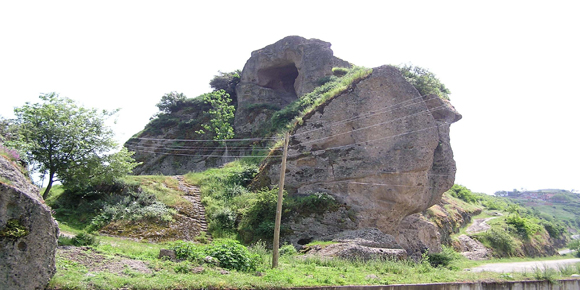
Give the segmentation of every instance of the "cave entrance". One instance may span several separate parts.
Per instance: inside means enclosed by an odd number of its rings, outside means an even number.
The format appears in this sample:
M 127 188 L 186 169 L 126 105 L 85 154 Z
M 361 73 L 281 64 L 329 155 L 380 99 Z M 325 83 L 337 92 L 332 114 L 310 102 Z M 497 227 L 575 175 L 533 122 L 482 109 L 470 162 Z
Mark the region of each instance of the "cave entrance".
M 272 89 L 279 93 L 280 93 L 281 101 L 282 105 L 285 105 L 297 99 L 297 94 L 295 88 L 295 82 L 299 73 L 294 63 L 290 63 L 282 65 L 258 70 L 258 85 Z

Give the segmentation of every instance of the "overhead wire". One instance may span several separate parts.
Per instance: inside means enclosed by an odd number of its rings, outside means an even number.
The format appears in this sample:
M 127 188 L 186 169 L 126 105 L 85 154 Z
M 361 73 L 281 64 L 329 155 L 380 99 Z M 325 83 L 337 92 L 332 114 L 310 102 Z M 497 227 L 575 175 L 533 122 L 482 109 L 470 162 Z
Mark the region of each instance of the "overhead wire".
M 298 145 L 294 145 L 292 146 L 297 146 L 311 143 L 332 138 L 336 136 L 347 134 L 354 132 L 371 128 L 401 120 L 411 117 L 426 113 L 429 113 L 435 110 L 443 109 L 446 105 L 442 105 L 431 109 L 421 111 L 410 115 L 406 115 L 402 117 L 397 118 L 382 122 L 378 123 L 368 126 L 350 130 L 350 131 L 343 132 L 323 137 L 318 139 L 303 141 Z
M 435 97 L 425 99 L 421 96 L 413 98 L 383 108 L 377 111 L 373 111 L 356 116 L 337 121 L 325 124 L 325 128 L 331 127 L 336 125 L 353 121 L 359 119 L 363 118 L 367 118 L 395 109 L 399 109 L 414 105 L 420 104 L 428 100 L 434 99 Z M 323 129 L 324 128 L 317 128 L 293 134 L 292 136 L 299 136 L 305 134 Z M 416 103 L 412 103 L 401 107 L 396 107 L 410 101 L 415 101 L 418 100 Z

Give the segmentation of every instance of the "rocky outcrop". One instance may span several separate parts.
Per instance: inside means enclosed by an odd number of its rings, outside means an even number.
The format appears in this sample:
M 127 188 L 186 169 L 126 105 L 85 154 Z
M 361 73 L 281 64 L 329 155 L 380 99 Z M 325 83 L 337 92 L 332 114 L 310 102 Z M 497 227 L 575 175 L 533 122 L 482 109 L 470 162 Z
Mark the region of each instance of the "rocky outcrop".
M 341 203 L 347 204 L 354 213 L 357 228 L 377 228 L 383 233 L 397 235 L 400 223 L 406 216 L 420 212 L 439 202 L 441 195 L 453 185 L 456 168 L 449 140 L 449 126 L 461 118 L 450 103 L 435 96 L 421 96 L 414 87 L 405 80 L 397 68 L 390 66 L 384 66 L 374 69 L 370 76 L 353 85 L 348 91 L 328 101 L 303 118 L 303 123 L 292 132 L 288 156 L 285 187 L 290 194 L 306 194 L 314 192 L 325 192 L 331 194 Z M 264 166 L 259 178 L 260 182 L 273 185 L 277 184 L 280 167 L 276 162 Z
M 51 215 L 50 210 L 42 201 L 37 188 L 28 181 L 11 162 L 0 156 L 0 176 L 4 178 L 0 185 L 0 278 L 0 289 L 44 289 L 55 272 L 55 257 L 58 233 L 58 227 Z
M 360 229 L 345 231 L 326 238 L 336 243 L 323 246 L 317 245 L 307 247 L 300 251 L 305 252 L 309 255 L 315 255 L 325 257 L 339 257 L 347 259 L 355 259 L 362 260 L 379 259 L 402 260 L 407 258 L 407 251 L 403 249 L 398 245 L 393 236 L 383 233 L 377 229 L 371 228 Z
M 431 253 L 437 253 L 441 251 L 441 235 L 438 230 L 438 229 L 433 223 L 426 220 L 422 214 L 413 214 L 404 218 L 400 224 L 396 240 L 398 244 L 405 248 L 409 256 L 418 261 L 427 250 Z
M 460 235 L 457 239 L 457 249 L 462 255 L 471 260 L 484 260 L 489 259 L 492 255 L 492 251 L 488 249 L 480 242 L 466 235 Z
M 317 39 L 307 39 L 297 36 L 288 36 L 273 44 L 252 52 L 250 59 L 246 63 L 242 71 L 240 83 L 235 87 L 238 100 L 238 107 L 235 118 L 235 129 L 238 134 L 255 134 L 270 117 L 272 113 L 284 107 L 301 96 L 312 91 L 315 87 L 319 85 L 318 81 L 323 77 L 332 76 L 332 67 L 350 67 L 348 63 L 333 56 L 333 52 L 330 48 L 331 44 Z

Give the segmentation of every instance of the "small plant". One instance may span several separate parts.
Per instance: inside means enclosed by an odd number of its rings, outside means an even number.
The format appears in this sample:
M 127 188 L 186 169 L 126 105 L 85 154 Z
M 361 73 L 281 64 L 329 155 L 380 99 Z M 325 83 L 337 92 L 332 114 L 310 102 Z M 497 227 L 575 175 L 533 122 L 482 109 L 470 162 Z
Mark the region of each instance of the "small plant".
M 94 235 L 87 233 L 81 232 L 75 236 L 71 239 L 71 243 L 75 246 L 96 246 L 100 243 L 99 242 L 95 235 Z
M 194 241 L 204 244 L 208 243 L 209 240 L 206 232 L 200 232 L 194 239 Z
M 289 256 L 297 254 L 297 251 L 293 245 L 287 244 L 285 245 L 283 245 L 279 250 L 279 254 L 282 256 Z
M 10 238 L 13 239 L 17 239 L 22 237 L 28 235 L 28 230 L 22 225 L 18 219 L 12 219 L 8 220 L 5 226 L 1 231 L 0 229 L 0 237 Z
M 453 249 L 443 246 L 443 248 L 441 252 L 437 253 L 427 253 L 429 263 L 430 263 L 432 267 L 448 267 L 452 261 L 458 259 L 458 253 L 456 253 Z
M 259 255 L 250 253 L 246 247 L 242 245 L 237 241 L 229 239 L 223 239 L 221 240 L 217 240 L 207 245 L 200 245 L 189 242 L 177 241 L 171 248 L 175 251 L 177 259 L 185 259 L 192 261 L 201 262 L 205 260 L 213 260 L 211 259 L 206 259 L 208 256 L 218 260 L 220 267 L 241 271 L 248 271 L 255 270 L 260 260 Z
M 20 153 L 15 149 L 7 147 L 2 144 L 0 144 L 0 155 L 4 156 L 10 160 L 11 161 L 19 161 L 20 159 Z
M 475 235 L 475 238 L 483 243 L 488 245 L 495 250 L 499 252 L 498 254 L 504 254 L 510 256 L 515 253 L 515 243 L 514 239 L 510 236 L 508 232 L 504 230 L 500 230 L 492 228 L 491 230 Z
M 332 70 L 334 76 L 339 77 L 345 76 L 349 71 L 349 69 L 348 68 L 340 67 L 334 67 Z

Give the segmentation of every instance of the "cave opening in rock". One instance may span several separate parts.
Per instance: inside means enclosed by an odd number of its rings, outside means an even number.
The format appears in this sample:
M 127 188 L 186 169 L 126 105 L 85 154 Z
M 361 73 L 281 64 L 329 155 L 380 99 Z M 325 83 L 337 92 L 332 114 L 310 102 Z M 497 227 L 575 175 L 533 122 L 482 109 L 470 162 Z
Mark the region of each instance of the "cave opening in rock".
M 285 64 L 273 67 L 262 69 L 258 71 L 258 83 L 260 86 L 269 88 L 281 93 L 282 103 L 287 104 L 297 99 L 297 94 L 295 88 L 295 82 L 298 75 L 298 71 L 294 63 Z

